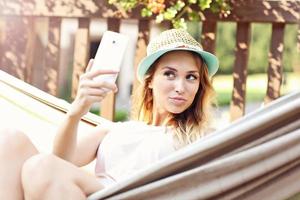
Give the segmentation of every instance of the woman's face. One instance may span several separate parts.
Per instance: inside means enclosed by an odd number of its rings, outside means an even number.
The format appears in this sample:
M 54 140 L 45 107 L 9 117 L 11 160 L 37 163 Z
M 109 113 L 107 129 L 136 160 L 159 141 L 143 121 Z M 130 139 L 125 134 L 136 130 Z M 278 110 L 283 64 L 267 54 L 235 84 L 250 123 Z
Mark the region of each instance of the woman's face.
M 199 87 L 199 76 L 200 78 L 199 70 L 199 66 L 201 66 L 201 60 L 194 55 L 190 52 L 186 51 L 173 51 L 168 53 L 161 57 L 157 64 L 151 81 L 148 88 L 152 88 L 153 96 L 153 111 L 163 116 L 169 114 L 169 113 L 176 114 L 182 113 L 184 111 L 192 104 Z

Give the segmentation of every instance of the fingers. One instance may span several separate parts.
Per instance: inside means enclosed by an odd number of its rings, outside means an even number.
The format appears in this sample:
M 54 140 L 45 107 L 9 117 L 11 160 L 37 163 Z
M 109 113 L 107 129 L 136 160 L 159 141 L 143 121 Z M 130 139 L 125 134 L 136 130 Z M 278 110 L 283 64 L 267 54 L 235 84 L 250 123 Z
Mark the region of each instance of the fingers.
M 100 89 L 90 89 L 86 90 L 86 95 L 88 95 L 89 97 L 93 97 L 97 98 L 95 97 L 100 97 L 104 98 L 107 94 L 109 92 L 108 90 Z
M 92 79 L 100 75 L 111 74 L 117 74 L 118 72 L 119 71 L 109 70 L 96 70 L 88 72 L 82 76 L 84 77 L 82 78 Z
M 81 102 L 81 103 L 77 105 L 83 105 L 80 107 L 87 107 L 89 108 L 93 103 L 100 102 L 104 99 L 111 90 L 110 90 L 106 88 L 83 88 L 82 86 L 78 92 L 78 93 L 75 99 L 79 100 L 76 102 Z M 86 110 L 88 109 L 83 109 Z
M 84 80 L 83 82 L 82 80 L 80 87 L 82 88 L 91 89 L 89 88 L 93 89 L 109 91 L 117 92 L 118 89 L 115 83 L 106 82 L 104 81 L 100 82 L 92 80 Z
M 89 100 L 92 104 L 94 103 L 98 103 L 102 101 L 105 97 L 106 96 L 91 96 L 90 95 Z
M 114 70 L 100 69 L 96 69 L 92 71 L 91 71 L 94 61 L 94 59 L 90 59 L 85 71 L 85 74 L 82 75 L 81 78 L 85 78 L 90 79 L 95 78 L 97 76 L 104 74 L 116 74 L 119 72 Z

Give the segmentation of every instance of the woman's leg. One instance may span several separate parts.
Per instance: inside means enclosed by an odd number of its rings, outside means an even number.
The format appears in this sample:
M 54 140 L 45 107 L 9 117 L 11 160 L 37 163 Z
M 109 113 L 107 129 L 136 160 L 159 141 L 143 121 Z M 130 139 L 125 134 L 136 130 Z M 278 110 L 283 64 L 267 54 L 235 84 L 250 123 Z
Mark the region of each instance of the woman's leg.
M 50 200 L 54 199 L 59 200 L 77 200 L 86 199 L 87 196 L 103 188 L 103 187 L 96 178 L 92 175 L 84 171 L 72 164 L 56 156 L 52 155 L 39 154 L 32 157 L 25 162 L 23 166 L 22 173 L 22 180 L 24 191 L 25 198 L 29 200 L 36 200 L 41 199 Z
M 8 129 L 0 131 L 0 192 L 0 199 L 15 200 L 23 199 L 23 191 L 21 183 L 21 170 L 24 162 L 30 157 L 38 153 L 37 149 L 36 149 L 27 136 L 19 131 Z

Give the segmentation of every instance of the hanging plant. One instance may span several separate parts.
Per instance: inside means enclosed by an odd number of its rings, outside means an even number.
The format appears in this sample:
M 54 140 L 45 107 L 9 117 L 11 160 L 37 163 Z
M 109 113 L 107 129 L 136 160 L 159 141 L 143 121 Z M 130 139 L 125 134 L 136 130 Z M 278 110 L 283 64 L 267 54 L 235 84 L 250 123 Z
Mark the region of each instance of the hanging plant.
M 129 12 L 133 9 L 137 7 L 141 7 L 141 17 L 149 17 L 154 16 L 157 23 L 164 21 L 171 21 L 174 28 L 187 28 L 186 21 L 184 20 L 193 21 L 199 21 L 203 15 L 203 11 L 209 9 L 214 13 L 218 13 L 223 17 L 227 17 L 230 13 L 230 8 L 228 0 L 174 0 L 167 0 L 169 1 L 161 0 L 109 0 L 109 4 L 116 6 L 119 10 L 123 10 Z M 188 18 L 184 18 L 185 15 Z

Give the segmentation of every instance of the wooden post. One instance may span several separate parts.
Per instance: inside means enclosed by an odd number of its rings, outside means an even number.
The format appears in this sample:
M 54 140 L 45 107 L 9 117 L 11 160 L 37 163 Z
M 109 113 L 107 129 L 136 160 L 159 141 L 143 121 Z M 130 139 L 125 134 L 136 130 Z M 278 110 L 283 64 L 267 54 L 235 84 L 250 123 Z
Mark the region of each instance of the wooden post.
M 204 50 L 209 52 L 213 54 L 215 54 L 216 35 L 217 23 L 216 21 L 215 21 L 204 21 L 202 25 L 201 40 L 201 44 Z M 213 76 L 211 80 L 213 83 Z
M 250 37 L 251 36 L 250 29 L 251 31 L 250 23 L 240 22 L 237 25 L 236 46 L 236 50 L 234 67 L 233 72 L 233 79 L 234 83 L 232 95 L 232 99 L 230 107 L 230 120 L 233 121 L 244 115 L 245 109 L 246 84 L 247 72 L 248 53 L 249 49 Z
M 300 53 L 300 18 L 299 21 L 298 25 L 297 38 L 297 48 L 299 55 Z M 299 7 L 299 11 L 300 13 L 300 9 Z
M 86 18 L 80 18 L 79 21 L 79 27 L 77 31 L 76 32 L 75 38 L 74 55 L 73 67 L 72 84 L 72 95 L 71 95 L 74 100 L 75 97 L 77 92 L 80 74 L 81 76 L 85 71 L 85 69 L 87 65 L 89 57 L 90 42 L 89 31 L 90 19 Z
M 217 25 L 216 21 L 204 21 L 202 26 L 201 41 L 202 46 L 204 50 L 209 52 L 213 54 L 215 54 L 215 50 L 216 36 L 216 31 Z
M 25 58 L 26 76 L 25 81 L 28 83 L 32 84 L 33 80 L 33 65 L 35 57 L 35 52 L 37 51 L 35 47 L 36 47 L 36 43 L 37 37 L 35 30 L 35 22 L 33 17 L 31 17 L 27 19 L 29 19 L 29 22 L 27 28 L 28 33 L 26 49 L 25 54 Z
M 283 47 L 284 49 L 283 42 L 284 30 L 285 24 L 281 23 L 273 23 L 272 28 L 271 46 L 269 54 L 269 58 L 268 77 L 268 84 L 266 98 L 265 96 L 264 102 L 267 103 L 279 97 L 280 95 L 280 89 L 282 81 L 282 61 Z
M 58 94 L 58 87 L 59 69 L 60 45 L 61 23 L 61 18 L 55 17 L 53 17 L 49 19 L 48 37 L 48 43 L 46 48 L 45 69 L 45 78 L 44 76 L 45 83 L 45 87 L 47 92 L 55 96 Z
M 115 94 L 112 92 L 111 92 L 102 100 L 101 105 L 101 116 L 107 119 L 112 121 L 114 120 L 115 108 Z M 120 19 L 108 18 L 107 20 L 107 24 L 108 30 L 119 32 L 120 26 Z
M 138 23 L 138 37 L 136 47 L 135 57 L 134 62 L 134 71 L 135 75 L 137 71 L 137 67 L 140 62 L 146 55 L 146 49 L 149 42 L 150 28 L 150 20 L 139 20 Z M 137 88 L 139 83 L 137 79 L 136 74 L 134 77 L 133 87 L 133 91 Z

